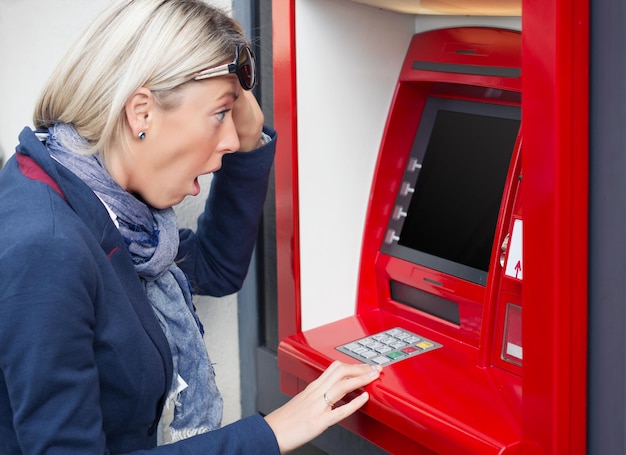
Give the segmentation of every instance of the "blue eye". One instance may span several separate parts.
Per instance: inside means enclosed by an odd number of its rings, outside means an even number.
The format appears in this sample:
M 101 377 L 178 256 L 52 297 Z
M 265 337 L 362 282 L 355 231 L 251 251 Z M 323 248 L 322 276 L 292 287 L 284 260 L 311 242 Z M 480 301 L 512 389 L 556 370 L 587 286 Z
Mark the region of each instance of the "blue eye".
M 219 122 L 222 123 L 224 120 L 226 116 L 226 114 L 231 110 L 229 109 L 225 109 L 215 114 Z

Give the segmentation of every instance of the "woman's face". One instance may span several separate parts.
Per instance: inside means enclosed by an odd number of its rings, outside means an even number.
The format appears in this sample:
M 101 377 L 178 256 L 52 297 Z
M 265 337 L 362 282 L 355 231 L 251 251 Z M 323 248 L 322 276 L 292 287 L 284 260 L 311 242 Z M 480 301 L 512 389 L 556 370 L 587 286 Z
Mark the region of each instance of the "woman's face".
M 148 115 L 149 119 L 149 127 L 145 129 L 146 136 L 143 141 L 134 140 L 134 145 L 124 166 L 126 177 L 124 188 L 130 192 L 138 194 L 145 202 L 156 208 L 167 208 L 179 203 L 188 195 L 198 195 L 200 191 L 198 176 L 219 170 L 223 155 L 239 150 L 239 142 L 232 116 L 233 105 L 241 90 L 237 79 L 232 76 L 224 76 L 187 84 L 181 88 L 182 103 L 174 108 L 165 110 L 155 105 Z

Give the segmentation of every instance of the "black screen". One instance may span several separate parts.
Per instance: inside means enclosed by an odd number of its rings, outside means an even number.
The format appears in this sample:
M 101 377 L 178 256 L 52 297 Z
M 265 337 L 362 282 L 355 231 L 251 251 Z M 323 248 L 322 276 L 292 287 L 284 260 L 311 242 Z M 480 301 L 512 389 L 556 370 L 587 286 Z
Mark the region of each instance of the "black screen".
M 410 156 L 404 178 L 413 190 L 409 195 L 399 194 L 395 204 L 405 213 L 396 220 L 390 220 L 390 228 L 396 232 L 396 241 L 383 247 L 383 251 L 431 268 L 485 285 L 500 205 L 509 166 L 519 129 L 519 108 L 494 104 L 470 102 L 450 99 L 431 98 L 427 103 Z M 420 165 L 411 165 L 412 160 Z

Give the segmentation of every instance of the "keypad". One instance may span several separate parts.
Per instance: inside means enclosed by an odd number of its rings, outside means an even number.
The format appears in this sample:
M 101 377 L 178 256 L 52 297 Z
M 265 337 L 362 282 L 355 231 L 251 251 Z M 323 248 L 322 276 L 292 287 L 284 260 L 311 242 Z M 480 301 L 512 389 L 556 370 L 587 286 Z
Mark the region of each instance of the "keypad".
M 388 330 L 365 337 L 337 347 L 339 351 L 365 363 L 382 365 L 386 365 L 410 358 L 441 347 L 442 345 L 426 338 L 401 328 L 397 327 L 392 329 Z

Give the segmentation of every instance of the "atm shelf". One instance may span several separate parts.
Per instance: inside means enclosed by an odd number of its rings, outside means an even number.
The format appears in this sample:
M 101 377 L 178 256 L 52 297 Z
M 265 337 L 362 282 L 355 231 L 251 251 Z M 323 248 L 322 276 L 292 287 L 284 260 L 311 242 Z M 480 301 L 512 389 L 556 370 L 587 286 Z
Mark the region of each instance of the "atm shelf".
M 442 347 L 385 367 L 380 379 L 366 387 L 370 395 L 370 401 L 353 417 L 344 422 L 344 426 L 392 453 L 406 453 L 406 444 L 410 444 L 415 454 L 516 454 L 521 452 L 521 379 L 497 368 L 482 368 L 477 366 L 478 350 L 452 339 L 443 339 L 435 333 L 392 315 L 378 310 L 368 314 L 351 317 L 286 338 L 279 346 L 278 358 L 283 390 L 290 395 L 297 393 L 313 380 L 335 359 L 354 363 L 354 359 L 336 350 L 337 346 L 397 327 L 422 335 L 442 345 Z M 398 437 L 402 439 L 403 448 L 398 447 Z

